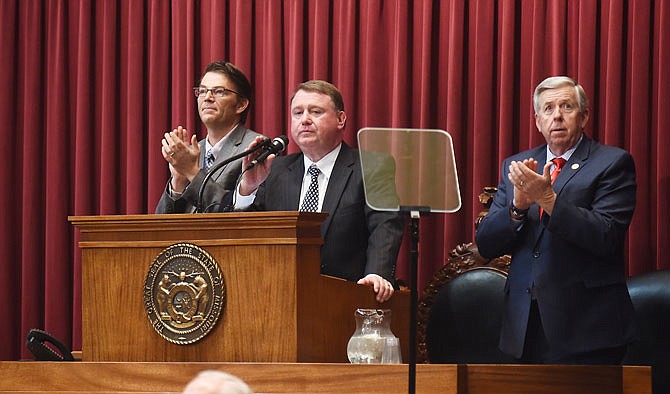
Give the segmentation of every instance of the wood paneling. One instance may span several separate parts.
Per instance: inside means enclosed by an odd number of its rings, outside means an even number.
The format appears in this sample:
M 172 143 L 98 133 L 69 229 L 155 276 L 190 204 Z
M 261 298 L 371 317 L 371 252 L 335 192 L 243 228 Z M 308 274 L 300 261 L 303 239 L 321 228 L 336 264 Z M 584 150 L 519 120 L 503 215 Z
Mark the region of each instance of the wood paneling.
M 116 363 L 62 362 L 58 363 L 38 362 L 0 362 L 1 392 L 48 393 L 159 393 L 179 393 L 187 382 L 200 371 L 207 369 L 223 370 L 242 378 L 256 393 L 362 393 L 379 394 L 407 392 L 408 365 L 296 364 L 240 363 Z M 441 365 L 419 364 L 417 368 L 416 392 L 423 394 L 538 394 L 651 394 L 651 367 L 555 366 L 521 365 Z

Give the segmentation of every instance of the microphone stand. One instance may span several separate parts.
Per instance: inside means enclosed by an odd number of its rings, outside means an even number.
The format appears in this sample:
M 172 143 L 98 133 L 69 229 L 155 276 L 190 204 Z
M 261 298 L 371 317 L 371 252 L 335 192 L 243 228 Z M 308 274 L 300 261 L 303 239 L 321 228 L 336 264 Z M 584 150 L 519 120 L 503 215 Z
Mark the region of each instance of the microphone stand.
M 203 202 L 203 196 L 205 187 L 208 182 L 211 178 L 215 172 L 224 166 L 238 159 L 242 158 L 255 151 L 267 145 L 265 143 L 260 143 L 254 147 L 238 154 L 228 158 L 214 165 L 210 168 L 205 176 L 201 185 L 198 192 L 197 197 L 196 213 L 204 213 Z

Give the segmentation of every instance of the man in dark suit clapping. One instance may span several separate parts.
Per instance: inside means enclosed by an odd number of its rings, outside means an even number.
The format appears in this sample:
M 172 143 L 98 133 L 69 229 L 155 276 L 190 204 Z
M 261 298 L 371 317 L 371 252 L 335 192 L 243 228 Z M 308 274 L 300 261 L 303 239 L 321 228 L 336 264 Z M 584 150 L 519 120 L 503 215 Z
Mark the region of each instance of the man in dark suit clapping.
M 490 210 L 477 229 L 476 240 L 481 255 L 491 258 L 506 254 L 512 254 L 512 261 L 504 295 L 503 323 L 500 340 L 500 349 L 526 363 L 588 364 L 620 364 L 630 342 L 634 339 L 633 308 L 625 283 L 624 241 L 636 204 L 635 162 L 629 153 L 619 148 L 603 145 L 586 136 L 583 130 L 589 118 L 588 102 L 583 88 L 569 77 L 551 77 L 538 84 L 534 94 L 534 103 L 536 126 L 548 143 L 512 156 L 504 161 L 498 190 Z

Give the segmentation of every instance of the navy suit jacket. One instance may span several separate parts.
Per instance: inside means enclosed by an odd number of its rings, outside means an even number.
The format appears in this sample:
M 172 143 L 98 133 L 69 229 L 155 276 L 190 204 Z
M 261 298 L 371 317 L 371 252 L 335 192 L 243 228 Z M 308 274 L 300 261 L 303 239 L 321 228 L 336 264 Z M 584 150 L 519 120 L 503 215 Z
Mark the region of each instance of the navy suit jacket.
M 476 240 L 481 255 L 490 258 L 508 254 L 512 254 L 512 262 L 505 289 L 505 303 L 500 341 L 501 350 L 518 358 L 522 355 L 531 301 L 531 292 L 535 295 L 547 341 L 563 355 L 569 355 L 628 344 L 635 336 L 632 305 L 625 282 L 624 250 L 625 237 L 634 211 L 636 200 L 636 185 L 634 161 L 630 154 L 618 148 L 602 145 L 585 136 L 558 176 L 553 186 L 557 196 L 552 214 L 540 217 L 538 205 L 532 205 L 524 224 L 520 228 L 511 219 L 509 211 L 513 200 L 513 187 L 507 177 L 510 160 L 520 161 L 531 157 L 537 160 L 540 173 L 546 160 L 546 145 L 509 157 L 503 162 L 500 183 L 490 210 L 477 229 Z
M 366 205 L 361 167 L 358 151 L 343 143 L 331 174 L 323 202 L 322 211 L 329 214 L 321 227 L 321 234 L 324 240 L 321 250 L 321 273 L 355 281 L 371 273 L 377 274 L 394 283 L 396 262 L 403 234 L 403 220 L 397 212 L 374 211 Z M 271 211 L 297 211 L 299 207 L 300 194 L 304 173 L 304 157 L 302 153 L 297 153 L 282 157 L 278 157 L 273 161 L 271 171 L 268 177 L 258 190 L 250 210 Z M 387 187 L 395 188 L 394 176 L 377 181 Z M 383 171 L 387 176 L 389 171 Z
M 201 169 L 185 190 L 180 198 L 174 199 L 168 194 L 169 180 L 156 208 L 156 213 L 193 213 L 197 204 L 198 192 L 207 173 L 203 170 L 206 151 L 206 144 L 204 139 L 199 142 L 201 150 L 199 161 Z M 216 172 L 210 179 L 207 186 L 204 190 L 203 201 L 204 207 L 200 210 L 206 212 L 217 211 L 221 197 L 235 189 L 237 179 L 241 172 L 241 158 L 225 165 Z M 243 152 L 247 147 L 259 134 L 239 124 L 236 128 L 229 133 L 213 165 L 215 165 L 228 158 Z

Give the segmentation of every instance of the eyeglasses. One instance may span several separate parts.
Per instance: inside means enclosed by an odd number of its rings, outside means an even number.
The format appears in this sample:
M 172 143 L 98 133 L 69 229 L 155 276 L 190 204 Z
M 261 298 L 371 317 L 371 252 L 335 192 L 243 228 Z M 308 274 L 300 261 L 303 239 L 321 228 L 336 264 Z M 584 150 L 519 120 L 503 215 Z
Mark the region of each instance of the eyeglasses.
M 554 114 L 557 107 L 561 113 L 565 114 L 569 114 L 573 112 L 579 108 L 571 103 L 563 103 L 557 106 L 552 104 L 547 105 L 542 108 L 542 112 L 545 116 L 549 116 Z
M 221 98 L 225 96 L 230 93 L 236 94 L 240 96 L 240 93 L 228 88 L 220 87 L 207 88 L 203 87 L 194 87 L 193 90 L 195 97 L 197 98 L 206 96 L 208 92 L 211 92 L 213 96 L 217 98 Z

